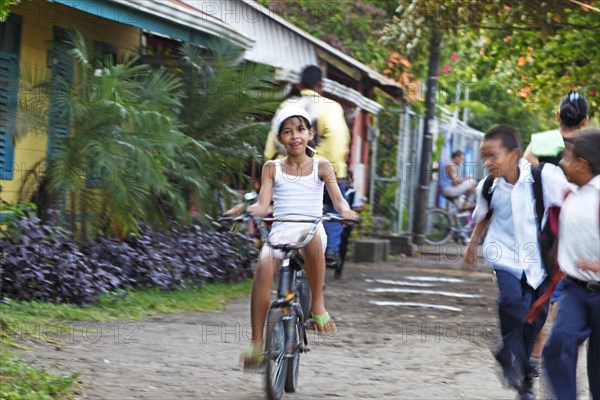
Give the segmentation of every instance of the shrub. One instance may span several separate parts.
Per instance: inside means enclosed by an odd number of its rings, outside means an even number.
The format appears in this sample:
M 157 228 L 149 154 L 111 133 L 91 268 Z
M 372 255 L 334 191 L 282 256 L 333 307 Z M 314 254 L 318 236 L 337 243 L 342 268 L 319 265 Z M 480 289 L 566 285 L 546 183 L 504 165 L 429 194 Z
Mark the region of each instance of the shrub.
M 172 228 L 168 233 L 160 233 L 142 225 L 139 236 L 129 235 L 124 241 L 103 237 L 79 247 L 68 232 L 56 225 L 45 223 L 35 216 L 25 215 L 10 220 L 11 234 L 4 234 L 0 239 L 1 252 L 0 267 L 2 278 L 0 296 L 28 300 L 34 299 L 60 303 L 89 304 L 94 301 L 102 294 L 113 290 L 146 286 L 155 286 L 165 289 L 200 286 L 206 282 L 215 281 L 225 282 L 240 281 L 251 276 L 253 262 L 258 254 L 250 239 L 239 233 L 222 233 L 204 230 L 199 226 L 191 226 L 184 228 Z

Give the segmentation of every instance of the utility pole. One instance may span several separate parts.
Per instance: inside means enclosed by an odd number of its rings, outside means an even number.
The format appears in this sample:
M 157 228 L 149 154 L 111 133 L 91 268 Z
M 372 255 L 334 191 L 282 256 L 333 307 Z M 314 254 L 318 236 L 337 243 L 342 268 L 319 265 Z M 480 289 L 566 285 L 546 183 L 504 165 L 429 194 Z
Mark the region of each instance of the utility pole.
M 435 125 L 434 121 L 435 115 L 435 106 L 437 82 L 437 72 L 439 61 L 439 52 L 441 40 L 441 34 L 436 29 L 432 29 L 429 47 L 429 53 L 428 76 L 426 100 L 426 117 L 424 123 L 422 151 L 419 172 L 419 185 L 416 192 L 413 236 L 413 242 L 418 246 L 422 246 L 424 242 L 425 222 L 425 213 L 427 209 L 428 201 L 428 193 L 430 178 L 429 174 L 433 144 L 433 133 L 431 130 Z

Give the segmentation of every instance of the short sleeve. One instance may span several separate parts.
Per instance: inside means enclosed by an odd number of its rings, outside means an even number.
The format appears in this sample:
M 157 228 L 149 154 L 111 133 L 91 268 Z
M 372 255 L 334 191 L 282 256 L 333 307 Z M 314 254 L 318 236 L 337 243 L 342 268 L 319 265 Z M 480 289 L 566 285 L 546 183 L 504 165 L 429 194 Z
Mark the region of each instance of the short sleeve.
M 475 191 L 476 195 L 476 206 L 473 212 L 472 217 L 475 222 L 478 222 L 482 220 L 487 216 L 489 209 L 489 205 L 487 201 L 483 196 L 482 192 L 484 183 L 485 182 L 485 178 L 478 183 Z
M 564 150 L 565 146 L 563 137 L 558 130 L 554 130 L 531 135 L 531 149 L 533 154 L 537 157 L 554 157 Z
M 544 205 L 546 209 L 553 206 L 560 207 L 562 204 L 566 192 L 572 189 L 572 185 L 568 181 L 562 169 L 558 166 L 551 164 L 545 164 L 541 172 L 544 201 Z

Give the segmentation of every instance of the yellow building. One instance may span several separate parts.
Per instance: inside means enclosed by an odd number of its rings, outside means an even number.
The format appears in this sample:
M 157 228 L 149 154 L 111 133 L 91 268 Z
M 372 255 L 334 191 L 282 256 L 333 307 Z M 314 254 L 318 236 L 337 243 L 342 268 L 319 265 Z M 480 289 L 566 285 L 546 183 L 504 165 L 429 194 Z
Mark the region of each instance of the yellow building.
M 0 23 L 0 171 L 1 201 L 16 202 L 18 191 L 27 172 L 52 152 L 52 143 L 54 138 L 69 134 L 68 124 L 61 123 L 59 111 L 50 96 L 48 130 L 44 135 L 28 134 L 18 141 L 13 140 L 20 120 L 16 118 L 19 88 L 19 70 L 35 68 L 40 72 L 47 72 L 52 79 L 65 74 L 68 68 L 57 68 L 51 49 L 53 42 L 61 41 L 69 30 L 79 30 L 86 39 L 88 47 L 110 56 L 119 63 L 126 55 L 146 54 L 146 49 L 156 43 L 191 42 L 201 46 L 214 37 L 225 38 L 243 48 L 250 48 L 254 42 L 222 22 L 179 0 L 148 1 L 142 0 L 97 0 L 93 1 L 59 0 L 50 1 L 40 0 L 28 0 L 10 8 L 11 12 L 6 21 Z M 70 76 L 60 76 L 69 81 Z

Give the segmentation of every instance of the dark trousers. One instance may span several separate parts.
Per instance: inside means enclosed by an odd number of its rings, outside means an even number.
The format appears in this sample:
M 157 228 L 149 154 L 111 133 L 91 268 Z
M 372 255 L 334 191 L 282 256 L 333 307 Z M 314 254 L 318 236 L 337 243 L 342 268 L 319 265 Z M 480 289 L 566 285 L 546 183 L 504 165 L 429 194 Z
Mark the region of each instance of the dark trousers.
M 340 261 L 342 266 L 344 265 L 348 247 L 349 239 L 351 235 L 353 227 L 352 225 L 344 226 L 341 237 L 341 242 L 339 248 Z
M 335 222 L 325 222 L 324 227 L 327 237 L 327 244 L 326 248 L 333 251 L 337 254 L 339 254 L 339 249 L 342 237 L 343 227 L 341 223 Z M 338 214 L 330 200 L 328 193 L 325 194 L 323 212 L 325 213 Z M 344 194 L 347 186 L 345 182 L 338 182 L 338 186 L 343 196 L 345 197 Z
M 538 320 L 532 325 L 523 321 L 530 307 L 547 289 L 549 282 L 548 277 L 536 290 L 528 285 L 524 273 L 520 280 L 505 270 L 495 270 L 499 291 L 499 295 L 497 300 L 503 345 L 495 357 L 505 370 L 510 368 L 520 376 L 525 376 L 532 372 L 534 368 L 530 363 L 530 358 L 536 339 L 546 320 L 548 308 L 546 306 Z
M 578 352 L 579 346 L 589 337 L 588 346 L 587 369 L 590 391 L 594 400 L 600 400 L 600 292 L 591 292 L 581 285 L 566 277 L 563 284 L 562 295 L 558 307 L 556 320 L 553 324 L 552 332 L 543 350 L 543 358 L 548 378 L 558 400 L 571 400 L 576 399 L 576 376 Z

